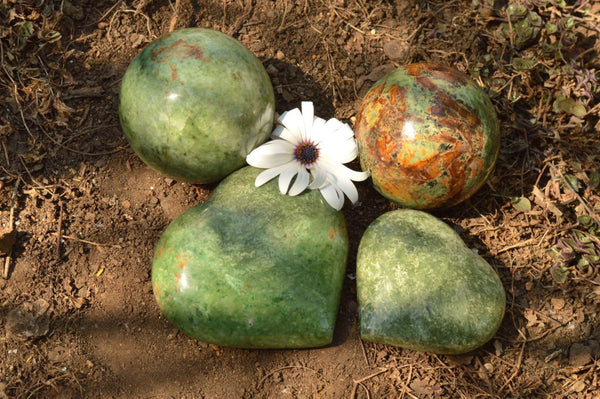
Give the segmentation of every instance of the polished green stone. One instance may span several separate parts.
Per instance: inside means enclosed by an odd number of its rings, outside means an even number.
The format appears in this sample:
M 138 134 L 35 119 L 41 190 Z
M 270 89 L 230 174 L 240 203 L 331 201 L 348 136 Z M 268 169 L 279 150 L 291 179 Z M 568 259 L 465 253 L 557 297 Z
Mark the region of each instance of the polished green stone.
M 427 209 L 453 206 L 472 196 L 485 182 L 492 172 L 498 155 L 500 143 L 500 131 L 495 109 L 487 94 L 467 76 L 454 69 L 443 66 L 418 63 L 400 67 L 376 82 L 364 98 L 354 126 L 362 169 L 370 172 L 374 188 L 387 198 L 405 207 L 420 209 Z
M 348 242 L 344 216 L 329 206 L 318 191 L 309 191 L 294 197 L 280 194 L 276 179 L 256 189 L 253 182 L 260 170 L 246 166 L 221 182 L 207 201 L 188 210 L 173 221 L 162 235 L 156 247 L 152 270 L 152 280 L 155 297 L 165 317 L 185 333 L 202 341 L 219 345 L 250 348 L 290 348 L 315 347 L 329 344 L 332 340 L 347 258 Z
M 389 212 L 379 217 L 367 228 L 360 242 L 357 258 L 357 289 L 362 339 L 396 346 L 442 354 L 456 354 L 468 352 L 484 344 L 491 339 L 501 324 L 505 309 L 505 293 L 498 275 L 484 259 L 469 249 L 454 230 L 430 214 L 421 211 L 404 209 Z
M 275 108 L 274 93 L 269 77 L 260 61 L 238 41 L 220 32 L 199 28 L 187 28 L 168 33 L 149 45 L 134 58 L 123 77 L 119 99 L 119 116 L 124 133 L 132 148 L 144 162 L 160 172 L 173 178 L 194 183 L 208 183 L 217 181 L 245 165 L 245 158 L 248 153 L 267 139 L 272 129 Z

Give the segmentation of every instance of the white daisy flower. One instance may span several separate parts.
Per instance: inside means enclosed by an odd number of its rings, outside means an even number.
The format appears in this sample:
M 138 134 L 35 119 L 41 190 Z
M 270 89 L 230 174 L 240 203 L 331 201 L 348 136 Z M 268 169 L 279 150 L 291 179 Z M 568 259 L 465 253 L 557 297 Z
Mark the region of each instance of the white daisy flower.
M 327 121 L 314 116 L 314 108 L 312 102 L 301 102 L 302 112 L 297 108 L 283 113 L 278 119 L 279 123 L 271 133 L 272 140 L 253 150 L 246 159 L 249 164 L 255 167 L 267 169 L 257 176 L 254 184 L 258 187 L 279 176 L 279 188 L 282 194 L 294 196 L 300 194 L 306 189 L 319 189 L 325 200 L 336 210 L 340 210 L 344 202 L 344 193 L 354 204 L 359 196 L 353 181 L 363 181 L 369 176 L 368 172 L 355 171 L 343 165 L 355 159 L 358 153 L 357 145 L 352 129 L 347 125 L 334 118 Z

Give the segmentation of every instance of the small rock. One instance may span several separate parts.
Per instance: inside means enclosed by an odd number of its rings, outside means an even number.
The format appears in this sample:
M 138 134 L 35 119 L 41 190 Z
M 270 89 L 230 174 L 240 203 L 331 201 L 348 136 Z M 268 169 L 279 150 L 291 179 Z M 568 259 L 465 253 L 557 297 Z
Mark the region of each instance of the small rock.
M 272 64 L 269 64 L 266 69 L 267 72 L 271 77 L 276 76 L 279 74 L 279 70 Z
M 67 348 L 63 346 L 58 346 L 53 348 L 48 351 L 47 356 L 49 361 L 55 363 L 60 363 L 66 361 L 70 354 L 70 350 Z
M 384 52 L 387 57 L 393 60 L 399 60 L 405 58 L 408 54 L 410 48 L 407 42 L 400 40 L 393 40 L 384 44 L 383 47 Z
M 592 348 L 586 344 L 580 343 L 575 343 L 571 345 L 569 352 L 569 364 L 574 367 L 581 367 L 586 365 L 592 361 Z
M 73 5 L 70 1 L 66 0 L 64 0 L 62 4 L 62 7 L 65 14 L 73 19 L 78 21 L 83 19 L 85 15 L 83 9 L 79 6 Z
M 172 186 L 175 182 L 175 180 L 171 178 L 165 178 L 164 180 L 166 184 L 168 187 Z
M 49 305 L 45 300 L 41 298 L 32 303 L 30 302 L 24 303 L 21 307 L 16 308 L 9 312 L 6 319 L 6 332 L 7 336 L 22 340 L 35 339 L 46 335 L 49 330 L 49 319 L 48 315 Z
M 145 41 L 146 40 L 144 35 L 134 33 L 134 34 L 131 35 L 129 39 L 131 43 L 132 48 L 136 48 L 143 44 Z

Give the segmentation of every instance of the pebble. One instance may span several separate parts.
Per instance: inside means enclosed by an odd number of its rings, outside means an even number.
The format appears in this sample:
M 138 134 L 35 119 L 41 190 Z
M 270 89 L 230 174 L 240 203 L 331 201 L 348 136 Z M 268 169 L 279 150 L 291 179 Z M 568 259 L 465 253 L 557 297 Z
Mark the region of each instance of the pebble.
M 393 40 L 384 44 L 383 47 L 384 52 L 387 57 L 393 60 L 398 60 L 402 59 L 406 57 L 410 48 L 408 45 L 408 43 L 400 40 Z

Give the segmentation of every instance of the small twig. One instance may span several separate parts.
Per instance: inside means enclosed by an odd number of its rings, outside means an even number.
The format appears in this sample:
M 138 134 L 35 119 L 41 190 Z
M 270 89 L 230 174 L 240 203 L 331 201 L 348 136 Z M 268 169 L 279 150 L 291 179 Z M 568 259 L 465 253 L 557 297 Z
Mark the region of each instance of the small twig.
M 282 18 L 278 28 L 277 27 L 277 32 L 282 32 L 284 28 L 283 28 L 285 23 L 288 9 L 287 8 L 287 2 L 285 2 L 284 5 L 284 9 Z
M 64 149 L 77 154 L 87 156 L 96 156 L 111 155 L 120 151 L 121 151 L 127 147 L 118 147 L 115 149 L 108 151 L 94 153 L 79 151 L 69 147 L 61 143 L 56 140 L 47 132 L 39 126 L 40 129 L 48 139 L 58 146 Z
M 9 218 L 9 228 L 13 228 L 14 218 L 14 212 L 15 210 L 17 193 L 21 179 L 20 177 L 17 177 L 11 200 L 11 206 Z
M 14 214 L 16 206 L 16 199 L 19 186 L 21 178 L 17 177 L 11 200 L 11 205 L 10 212 L 8 229 L 11 230 L 13 229 L 14 221 Z M 3 273 L 3 278 L 8 279 L 11 257 L 12 259 L 12 249 L 11 247 L 8 253 L 5 258 Z
M 62 260 L 67 258 L 73 250 L 75 248 L 70 248 L 65 251 L 65 253 L 58 259 L 56 259 L 52 261 L 48 264 L 48 268 L 50 269 L 54 268 L 54 266 L 58 265 Z
M 406 382 L 401 382 L 403 386 L 402 392 L 401 393 L 401 397 L 404 397 L 405 394 L 410 396 L 414 399 L 416 397 L 413 395 L 408 390 L 410 390 L 409 385 L 412 379 L 413 368 L 411 364 L 409 369 L 408 376 L 406 380 Z
M 96 24 L 102 21 L 119 6 L 122 5 L 122 1 L 118 1 L 98 19 L 95 23 Z
M 179 8 L 180 0 L 175 0 L 174 11 L 170 21 L 168 32 L 172 32 L 175 28 L 177 22 L 178 16 L 178 12 Z
M 370 363 L 368 359 L 368 357 L 366 351 L 366 347 L 365 349 L 364 343 L 362 339 L 359 339 L 360 344 L 363 355 L 367 366 L 370 367 Z
M 62 226 L 64 214 L 63 204 L 62 201 L 59 201 L 59 216 L 57 230 L 56 252 L 56 258 L 59 259 L 60 257 L 60 245 L 62 237 Z
M 31 181 L 38 186 L 38 188 L 46 190 L 49 194 L 54 195 L 54 193 L 50 191 L 47 187 L 54 187 L 52 186 L 45 186 L 36 180 L 31 173 L 31 172 L 27 166 L 25 160 L 24 162 L 23 156 L 19 154 L 19 161 L 20 159 L 22 165 L 25 169 Z
M 23 111 L 19 102 L 16 99 L 16 101 L 19 106 L 19 111 L 23 125 L 30 136 L 31 138 L 35 139 L 25 119 Z M 15 87 L 15 92 L 16 90 L 16 85 Z M 15 98 L 17 98 L 16 95 Z
M 2 145 L 4 152 L 5 157 L 7 162 L 7 166 L 10 167 L 10 161 L 7 149 L 4 141 L 2 141 Z
M 527 246 L 535 242 L 535 240 L 536 239 L 532 238 L 525 241 L 522 241 L 512 245 L 510 245 L 499 250 L 497 253 L 498 254 L 508 251 L 512 249 L 518 248 L 522 247 Z
M 4 61 L 4 56 L 3 43 L 0 43 L 0 63 L 6 75 L 14 86 L 16 87 L 16 84 L 11 74 L 7 68 L 6 69 L 6 64 Z
M 366 386 L 361 382 L 354 387 L 358 387 L 359 386 L 363 388 L 366 394 L 367 398 L 367 399 L 371 399 L 370 392 Z M 354 398 L 354 397 L 355 396 L 351 397 Z
M 262 386 L 266 379 L 267 379 L 276 373 L 283 370 L 296 368 L 301 369 L 309 370 L 314 372 L 314 373 L 318 374 L 319 373 L 315 370 L 311 368 L 305 366 L 297 365 L 288 365 L 290 366 L 285 366 L 272 371 L 263 377 L 258 384 L 257 388 L 258 386 L 259 390 L 261 386 Z
M 526 342 L 523 342 L 520 351 L 515 368 L 515 370 L 506 382 L 502 385 L 498 391 L 500 394 L 508 385 L 518 374 L 520 370 L 521 366 Z
M 119 245 L 113 244 L 108 244 L 100 243 L 83 239 L 76 237 L 68 235 L 61 235 L 61 238 L 76 241 L 83 243 L 100 247 L 119 247 Z M 58 233 L 54 233 L 57 234 L 58 236 Z
M 354 399 L 356 396 L 357 391 L 357 387 L 360 385 L 364 387 L 363 388 L 367 389 L 366 388 L 362 383 L 379 375 L 385 373 L 389 371 L 389 368 L 383 368 L 376 372 L 369 375 L 358 380 L 353 380 L 354 384 L 350 397 L 350 399 Z M 367 395 L 369 395 L 368 390 L 367 391 Z

